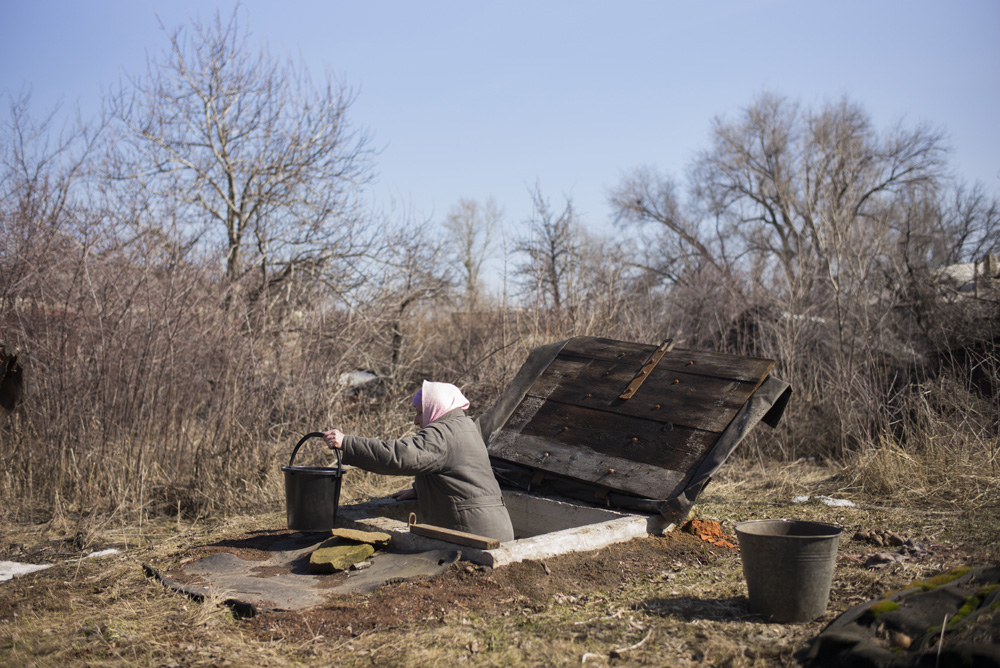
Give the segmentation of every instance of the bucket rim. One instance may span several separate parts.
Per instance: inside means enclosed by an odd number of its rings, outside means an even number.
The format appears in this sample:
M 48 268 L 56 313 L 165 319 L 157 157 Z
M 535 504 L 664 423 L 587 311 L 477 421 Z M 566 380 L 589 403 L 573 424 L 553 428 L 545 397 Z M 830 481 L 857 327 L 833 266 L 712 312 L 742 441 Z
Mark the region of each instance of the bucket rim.
M 327 475 L 337 477 L 342 476 L 342 469 L 332 467 L 328 467 L 301 465 L 284 465 L 280 468 L 283 472 L 296 473 L 308 473 L 318 475 Z
M 765 536 L 792 539 L 810 539 L 839 537 L 843 532 L 843 528 L 830 523 L 805 520 L 782 518 L 780 519 L 759 519 L 742 521 L 734 525 L 734 531 L 739 535 Z M 819 531 L 815 533 L 803 534 L 766 534 L 747 530 L 754 526 L 761 526 L 766 524 L 783 525 L 789 526 L 794 525 L 807 525 Z

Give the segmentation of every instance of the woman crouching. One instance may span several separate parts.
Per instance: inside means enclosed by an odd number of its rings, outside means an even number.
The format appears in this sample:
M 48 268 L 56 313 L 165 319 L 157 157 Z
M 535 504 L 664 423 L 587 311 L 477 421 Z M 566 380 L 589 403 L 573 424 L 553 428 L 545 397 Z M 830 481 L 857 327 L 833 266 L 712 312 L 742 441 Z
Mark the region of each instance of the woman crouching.
M 375 473 L 391 475 L 411 475 L 415 477 L 413 489 L 393 494 L 398 499 L 412 498 L 415 491 L 423 523 L 498 539 L 502 542 L 514 540 L 512 526 L 497 482 L 493 474 L 486 448 L 476 423 L 464 414 L 470 403 L 455 385 L 425 381 L 411 402 L 417 412 L 413 422 L 421 429 L 416 435 L 398 440 L 381 440 L 344 434 L 336 428 L 326 432 L 324 438 L 329 448 L 341 449 L 343 462 Z

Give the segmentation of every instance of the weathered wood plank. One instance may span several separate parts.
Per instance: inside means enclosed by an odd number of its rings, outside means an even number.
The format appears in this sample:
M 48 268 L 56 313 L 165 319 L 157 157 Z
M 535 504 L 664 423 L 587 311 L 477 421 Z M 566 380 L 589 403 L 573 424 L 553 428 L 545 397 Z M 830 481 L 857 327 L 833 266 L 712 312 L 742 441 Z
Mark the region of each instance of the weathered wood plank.
M 631 399 L 621 401 L 617 388 L 628 384 L 628 371 L 613 362 L 559 357 L 542 373 L 529 391 L 529 395 L 659 422 L 718 432 L 725 428 L 752 392 L 756 385 L 748 382 L 696 376 L 680 372 L 655 369 Z
M 598 359 L 614 360 L 618 358 L 620 353 L 633 354 L 640 357 L 644 355 L 648 357 L 655 346 L 648 344 L 626 342 L 600 337 L 576 337 L 569 340 L 562 349 L 560 354 L 571 354 Z
M 559 358 L 579 358 L 585 360 L 590 360 L 619 363 L 632 370 L 633 374 L 641 367 L 655 349 L 655 346 L 618 342 L 612 340 L 593 337 L 577 337 L 567 342 L 558 355 Z
M 538 405 L 538 400 L 528 397 L 519 409 L 527 414 L 516 418 L 517 429 L 519 433 L 566 445 L 594 451 L 610 456 L 623 457 L 639 463 L 684 472 L 702 456 L 717 440 L 718 434 L 714 432 L 690 429 L 633 417 L 550 401 Z
M 696 375 L 723 378 L 753 383 L 758 387 L 774 367 L 774 361 L 762 358 L 740 357 L 709 352 L 674 349 L 666 354 L 657 367 L 666 370 L 681 371 Z
M 490 446 L 490 454 L 499 459 L 546 471 L 551 471 L 563 476 L 648 498 L 666 498 L 679 484 L 684 474 L 666 469 L 660 469 L 622 458 L 602 454 L 572 446 L 542 440 L 537 437 L 503 430 Z
M 493 538 L 427 524 L 420 524 L 414 523 L 409 525 L 409 531 L 412 533 L 461 545 L 482 549 L 497 549 L 500 545 L 500 541 Z
M 664 355 L 656 367 L 703 375 L 758 383 L 773 369 L 774 361 L 762 358 L 730 355 L 716 352 L 673 349 Z M 559 356 L 609 361 L 634 365 L 633 374 L 638 370 L 656 347 L 651 345 L 630 343 L 591 337 L 579 337 L 568 341 Z
M 562 385 L 576 390 L 581 397 L 597 392 L 604 396 L 618 397 L 616 386 L 623 381 L 628 383 L 634 375 L 634 369 L 616 362 L 559 356 L 540 375 L 530 393 L 538 396 L 549 390 L 538 390 L 549 385 Z M 694 374 L 684 371 L 654 368 L 635 396 L 660 393 L 667 391 L 699 392 L 703 386 L 710 391 L 735 385 L 752 387 L 758 380 L 746 381 Z

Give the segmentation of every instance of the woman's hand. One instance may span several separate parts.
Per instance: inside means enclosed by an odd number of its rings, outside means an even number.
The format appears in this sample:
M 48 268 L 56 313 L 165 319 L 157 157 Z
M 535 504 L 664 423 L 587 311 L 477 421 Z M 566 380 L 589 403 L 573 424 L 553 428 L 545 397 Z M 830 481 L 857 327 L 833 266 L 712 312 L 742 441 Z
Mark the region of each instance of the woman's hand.
M 342 432 L 336 429 L 333 429 L 324 433 L 323 437 L 326 444 L 329 449 L 341 449 L 343 441 L 344 435 Z
M 417 498 L 417 494 L 413 488 L 409 488 L 395 492 L 391 495 L 395 500 L 400 501 L 411 500 Z

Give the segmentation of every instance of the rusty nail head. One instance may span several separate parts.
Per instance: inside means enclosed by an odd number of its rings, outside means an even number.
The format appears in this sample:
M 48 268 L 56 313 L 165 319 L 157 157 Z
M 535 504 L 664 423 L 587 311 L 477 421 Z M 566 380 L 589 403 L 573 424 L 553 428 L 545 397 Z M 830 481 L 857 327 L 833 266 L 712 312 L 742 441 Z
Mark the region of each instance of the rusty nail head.
M 615 473 L 615 469 L 613 468 L 609 468 L 608 470 L 608 474 L 613 474 Z
M 638 437 L 632 437 L 632 442 L 638 442 Z
M 657 410 L 661 408 L 661 405 L 659 404 L 655 404 L 654 409 L 658 409 Z
M 587 398 L 591 398 L 592 396 L 592 394 L 590 393 L 588 393 L 584 396 Z
M 678 384 L 680 382 L 679 379 L 675 379 L 674 382 L 674 384 Z

